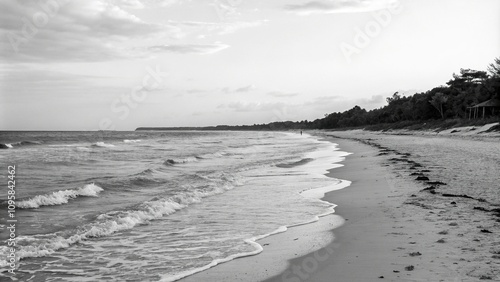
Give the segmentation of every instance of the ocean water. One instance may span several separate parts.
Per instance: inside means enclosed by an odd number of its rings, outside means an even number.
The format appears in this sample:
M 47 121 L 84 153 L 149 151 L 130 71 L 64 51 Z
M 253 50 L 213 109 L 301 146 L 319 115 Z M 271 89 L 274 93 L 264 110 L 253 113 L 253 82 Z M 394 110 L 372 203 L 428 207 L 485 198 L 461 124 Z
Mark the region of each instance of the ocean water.
M 256 255 L 262 251 L 257 239 L 279 232 L 286 232 L 286 227 L 316 221 L 318 216 L 332 213 L 334 205 L 320 200 L 325 192 L 344 187 L 349 183 L 325 176 L 326 170 L 336 166 L 346 154 L 337 150 L 336 145 L 306 134 L 275 132 L 203 132 L 199 131 L 145 132 L 0 132 L 0 145 L 1 181 L 5 183 L 0 191 L 0 280 L 8 279 L 7 248 L 7 165 L 16 165 L 16 254 L 19 259 L 14 278 L 25 281 L 174 281 L 191 274 L 238 257 Z

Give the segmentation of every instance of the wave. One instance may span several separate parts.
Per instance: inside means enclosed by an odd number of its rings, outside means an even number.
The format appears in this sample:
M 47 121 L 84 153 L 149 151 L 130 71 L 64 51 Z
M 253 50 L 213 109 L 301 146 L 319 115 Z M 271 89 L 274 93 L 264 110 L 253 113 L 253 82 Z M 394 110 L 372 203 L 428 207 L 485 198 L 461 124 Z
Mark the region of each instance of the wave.
M 125 143 L 134 143 L 141 142 L 141 140 L 139 139 L 134 139 L 132 140 L 126 139 L 122 141 Z
M 236 179 L 231 176 L 225 176 L 218 179 L 225 179 L 224 183 L 217 182 L 209 189 L 205 188 L 189 192 L 180 193 L 176 195 L 168 197 L 157 197 L 133 207 L 129 210 L 119 211 L 113 211 L 97 216 L 96 221 L 83 225 L 69 233 L 63 234 L 60 232 L 50 234 L 27 236 L 20 236 L 16 239 L 18 248 L 17 253 L 19 259 L 31 257 L 42 257 L 50 255 L 59 250 L 89 239 L 108 236 L 117 232 L 134 228 L 135 226 L 147 224 L 151 221 L 169 215 L 194 203 L 198 203 L 204 198 L 223 193 L 234 188 L 238 183 Z M 7 253 L 8 250 L 5 246 L 0 248 L 0 254 Z M 0 260 L 0 266 L 5 266 L 8 261 Z
M 92 183 L 77 189 L 73 189 L 63 190 L 51 193 L 52 194 L 38 195 L 27 200 L 22 200 L 17 202 L 17 207 L 21 209 L 35 209 L 44 206 L 60 205 L 68 203 L 69 200 L 74 199 L 81 196 L 86 197 L 97 197 L 98 195 L 104 189 Z
M 102 142 L 97 142 L 93 144 L 90 146 L 95 147 L 101 147 L 106 148 L 115 147 L 115 145 Z
M 338 205 L 325 201 L 319 199 L 323 198 L 325 193 L 335 190 L 342 189 L 350 185 L 352 182 L 345 180 L 339 180 L 334 184 L 329 186 L 311 189 L 300 192 L 304 197 L 317 199 L 321 202 L 323 202 L 328 205 L 327 211 L 321 214 L 316 215 L 312 218 L 310 220 L 294 224 L 281 226 L 275 230 L 269 233 L 252 237 L 244 240 L 244 242 L 254 247 L 253 251 L 234 254 L 227 257 L 214 260 L 210 263 L 201 267 L 186 271 L 174 274 L 163 275 L 160 281 L 165 282 L 173 282 L 206 270 L 226 262 L 239 258 L 257 255 L 263 251 L 263 248 L 257 241 L 273 235 L 285 232 L 290 228 L 310 224 L 319 221 L 320 218 L 335 213 L 334 208 Z M 316 190 L 314 194 L 312 193 L 308 194 L 307 191 L 312 192 L 310 191 Z
M 161 178 L 165 178 L 165 174 L 160 170 L 153 168 L 148 168 L 138 173 L 131 175 L 130 176 L 132 180 L 133 181 L 140 180 L 150 182 L 156 182 L 157 177 Z
M 199 156 L 198 156 L 195 158 L 202 159 L 209 159 L 220 158 L 225 156 L 229 154 L 225 152 L 220 152 L 210 153 Z
M 156 201 L 146 202 L 141 205 L 138 210 L 130 211 L 119 211 L 111 212 L 98 216 L 95 222 L 79 227 L 74 234 L 62 234 L 61 232 L 49 234 L 29 236 L 21 236 L 17 237 L 17 257 L 19 260 L 31 257 L 41 257 L 48 256 L 59 250 L 68 248 L 73 245 L 89 239 L 107 236 L 122 230 L 130 229 L 137 225 L 145 224 L 152 220 L 173 213 L 185 206 L 170 200 L 160 201 Z M 7 253 L 7 247 L 0 247 L 0 253 Z M 1 260 L 0 266 L 7 266 L 7 260 Z
M 15 147 L 26 146 L 40 145 L 44 143 L 41 141 L 19 141 L 21 142 L 12 143 L 0 144 L 0 149 L 10 149 Z
M 190 157 L 178 159 L 167 159 L 163 164 L 168 166 L 178 164 L 182 164 L 195 162 L 199 161 L 200 157 L 196 156 L 192 157 Z
M 306 189 L 301 191 L 300 194 L 306 198 L 320 200 L 320 201 L 328 203 L 328 202 L 322 200 L 322 198 L 324 198 L 326 193 L 344 188 L 350 186 L 351 182 L 352 181 L 337 179 L 336 183 L 332 184 L 332 185 L 316 188 L 310 189 Z
M 134 186 L 138 186 L 141 187 L 146 185 L 155 184 L 161 183 L 163 181 L 157 179 L 146 176 L 136 176 L 130 180 L 130 184 L 131 182 Z
M 328 205 L 328 210 L 321 214 L 315 216 L 311 219 L 307 221 L 289 225 L 281 226 L 275 230 L 269 233 L 257 236 L 244 240 L 244 242 L 254 247 L 253 251 L 234 254 L 227 257 L 214 260 L 210 263 L 201 267 L 179 273 L 164 275 L 160 281 L 165 282 L 173 282 L 206 270 L 226 262 L 240 258 L 256 255 L 262 252 L 263 248 L 257 241 L 273 235 L 285 232 L 290 228 L 298 226 L 310 224 L 319 221 L 319 218 L 334 213 L 336 205 L 326 201 L 320 200 Z M 324 195 L 324 193 L 335 190 L 344 188 L 350 185 L 351 181 L 340 180 L 335 184 L 330 186 L 307 190 L 300 192 L 306 197 L 319 199 L 318 195 Z M 310 191 L 311 190 L 320 190 L 314 195 L 304 195 L 306 191 Z
M 135 176 L 151 175 L 155 173 L 156 171 L 156 170 L 149 168 L 139 173 L 134 175 Z
M 196 162 L 200 160 L 207 159 L 211 159 L 220 158 L 227 155 L 227 153 L 225 152 L 217 152 L 213 153 L 210 153 L 197 156 L 193 156 L 185 158 L 175 159 L 167 159 L 164 163 L 164 165 L 171 166 L 169 165 L 182 164 Z
M 20 146 L 33 145 L 40 145 L 44 143 L 41 141 L 22 141 L 20 142 L 15 143 L 12 145 L 16 146 L 16 145 Z
M 273 232 L 259 236 L 256 236 L 249 239 L 243 241 L 248 244 L 254 246 L 255 250 L 247 252 L 239 253 L 231 255 L 227 257 L 213 260 L 212 262 L 206 265 L 192 270 L 181 272 L 182 273 L 164 275 L 160 280 L 162 282 L 171 282 L 176 281 L 181 279 L 209 269 L 223 263 L 240 258 L 251 256 L 259 254 L 263 251 L 263 247 L 259 244 L 256 241 L 276 234 L 286 232 L 288 228 L 285 226 L 281 226 Z
M 314 160 L 313 158 L 305 158 L 296 162 L 288 163 L 281 163 L 276 165 L 276 167 L 285 168 L 291 168 L 306 164 Z

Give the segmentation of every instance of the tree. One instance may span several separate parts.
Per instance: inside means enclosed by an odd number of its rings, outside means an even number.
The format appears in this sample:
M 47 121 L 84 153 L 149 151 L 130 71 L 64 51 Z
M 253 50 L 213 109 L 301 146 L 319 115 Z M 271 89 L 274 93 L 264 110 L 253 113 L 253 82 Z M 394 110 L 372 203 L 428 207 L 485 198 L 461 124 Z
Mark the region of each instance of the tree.
M 446 83 L 453 89 L 460 92 L 474 87 L 481 84 L 489 78 L 487 72 L 468 69 L 461 69 L 459 74 L 453 74 L 453 79 Z
M 494 63 L 491 63 L 487 68 L 491 75 L 491 76 L 496 77 L 500 77 L 500 56 L 499 58 L 495 58 Z
M 443 94 L 442 92 L 438 92 L 431 98 L 430 102 L 439 112 L 442 118 L 444 119 L 443 103 L 444 104 L 447 102 L 448 98 L 448 97 Z
M 495 97 L 500 98 L 500 56 L 499 58 L 495 58 L 495 59 L 494 63 L 493 63 L 488 66 L 488 70 L 491 74 L 490 78 L 486 81 L 485 86 L 491 97 Z
M 395 92 L 392 97 L 390 97 L 386 98 L 387 103 L 390 104 L 394 102 L 396 102 L 400 100 L 401 99 L 401 95 L 399 95 L 399 92 Z

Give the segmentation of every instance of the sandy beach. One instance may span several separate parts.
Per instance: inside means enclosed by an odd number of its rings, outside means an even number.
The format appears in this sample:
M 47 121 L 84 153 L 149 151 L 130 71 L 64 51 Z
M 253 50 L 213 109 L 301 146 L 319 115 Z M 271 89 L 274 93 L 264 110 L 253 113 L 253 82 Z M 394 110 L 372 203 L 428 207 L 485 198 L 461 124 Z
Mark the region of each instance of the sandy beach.
M 353 131 L 317 133 L 338 144 L 341 150 L 354 153 L 346 157 L 343 167 L 332 169 L 328 176 L 353 181 L 350 187 L 328 193 L 324 199 L 338 205 L 334 215 L 322 218 L 317 223 L 291 228 L 287 231 L 258 241 L 265 250 L 259 255 L 235 260 L 186 278 L 180 281 L 400 281 L 500 281 L 500 225 L 499 221 L 500 195 L 498 183 L 498 172 L 500 168 L 500 154 L 498 137 L 458 136 L 431 136 L 427 134 L 392 134 L 357 130 Z M 341 216 L 346 221 L 340 227 L 332 225 L 333 217 Z M 329 238 L 331 243 L 326 246 L 320 244 Z
M 360 131 L 336 132 L 327 135 L 343 138 L 357 139 L 374 147 L 378 151 L 376 160 L 388 169 L 386 176 L 390 191 L 385 200 L 379 203 L 378 208 L 385 209 L 382 215 L 373 218 L 383 224 L 387 217 L 391 218 L 390 228 L 385 228 L 386 238 L 380 241 L 388 243 L 386 251 L 391 248 L 393 252 L 386 257 L 379 255 L 378 260 L 392 261 L 394 272 L 380 275 L 393 281 L 457 281 L 500 280 L 500 240 L 498 236 L 500 229 L 499 219 L 500 197 L 498 171 L 500 171 L 500 148 L 498 136 L 486 136 L 465 134 L 454 136 L 447 135 L 411 134 L 367 132 Z M 350 190 L 346 189 L 329 195 L 329 200 L 339 201 L 338 214 L 348 216 L 351 212 L 342 212 L 343 200 L 338 196 Z M 348 170 L 349 158 L 346 167 L 331 171 L 334 176 L 349 178 L 342 169 Z M 363 238 L 355 240 L 351 238 L 347 241 L 355 242 L 356 248 L 351 248 L 351 252 L 358 253 L 358 245 L 366 242 Z M 345 266 L 334 272 L 332 266 L 325 272 L 335 276 L 346 272 Z M 333 232 L 337 234 L 356 234 L 344 230 L 350 228 L 348 223 Z M 353 269 L 362 273 L 366 266 L 359 265 Z M 320 276 L 310 281 L 327 281 L 325 276 Z M 340 146 L 348 150 L 345 143 L 339 140 Z M 351 171 L 351 179 L 355 181 L 356 173 Z M 354 271 L 353 276 L 345 275 L 356 280 Z M 360 277 L 359 281 L 371 281 Z M 336 241 L 342 245 L 341 239 Z

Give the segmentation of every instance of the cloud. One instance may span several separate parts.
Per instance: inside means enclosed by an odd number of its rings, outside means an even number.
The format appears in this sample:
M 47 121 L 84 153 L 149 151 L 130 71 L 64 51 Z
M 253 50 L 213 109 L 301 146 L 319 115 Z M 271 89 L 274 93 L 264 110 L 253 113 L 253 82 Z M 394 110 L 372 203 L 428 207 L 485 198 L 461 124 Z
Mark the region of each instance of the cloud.
M 248 85 L 232 89 L 229 87 L 225 87 L 221 89 L 222 92 L 226 94 L 233 93 L 245 93 L 256 89 L 257 88 L 253 85 Z
M 184 54 L 199 54 L 203 55 L 216 53 L 229 47 L 229 45 L 218 43 L 213 44 L 182 44 L 162 45 L 152 46 L 148 48 L 150 51 L 157 52 L 168 52 Z
M 245 22 L 239 22 L 227 23 L 223 25 L 220 25 L 218 34 L 221 35 L 230 34 L 240 30 L 241 29 L 256 27 L 261 25 L 266 22 L 268 21 L 266 20 L 261 20 L 263 21 Z
M 45 69 L 32 68 L 34 66 L 18 66 L 5 72 L 0 77 L 0 85 L 2 85 L 2 89 L 8 93 L 41 93 L 51 88 L 55 88 L 67 90 L 81 87 L 85 85 L 97 86 L 100 79 L 100 77 L 89 75 L 82 75 L 72 74 L 65 72 L 52 71 Z
M 217 0 L 210 4 L 213 8 L 217 14 L 217 15 L 220 20 L 225 20 L 230 18 L 234 18 L 240 16 L 241 14 L 238 9 L 241 4 L 241 1 L 230 1 L 224 0 L 226 1 Z
M 213 22 L 191 21 L 168 21 L 169 25 L 175 26 L 181 28 L 187 34 L 196 33 L 200 33 L 199 37 L 200 36 L 206 37 L 207 34 L 211 34 L 224 35 L 234 33 L 242 29 L 260 26 L 261 25 L 268 21 L 266 20 L 261 20 L 257 21 L 246 21 L 224 22 Z
M 134 9 L 142 9 L 146 7 L 166 7 L 171 6 L 180 2 L 182 0 L 108 0 L 110 1 L 114 4 L 119 6 L 123 8 Z
M 132 9 L 143 9 L 145 6 L 141 1 L 137 0 L 114 0 L 113 3 L 121 7 L 121 8 Z
M 233 102 L 226 104 L 222 104 L 217 107 L 217 108 L 222 109 L 227 108 L 237 112 L 254 112 L 271 111 L 275 111 L 283 109 L 283 107 L 287 106 L 283 103 L 258 102 L 236 101 L 238 102 Z
M 165 7 L 170 6 L 179 2 L 181 0 L 153 0 L 151 1 L 157 4 L 162 7 Z
M 356 102 L 360 104 L 369 106 L 370 105 L 377 105 L 385 103 L 385 97 L 382 95 L 373 95 L 369 98 L 362 98 L 357 100 Z
M 306 107 L 311 108 L 316 110 L 325 111 L 327 112 L 338 107 L 338 106 L 341 102 L 342 97 L 340 96 L 333 95 L 331 96 L 325 96 L 317 97 L 309 101 L 305 102 L 303 106 Z
M 255 89 L 256 87 L 253 85 L 249 85 L 247 86 L 241 87 L 234 90 L 234 92 L 238 92 L 239 93 L 244 92 L 248 92 Z
M 2 40 L 0 44 L 4 51 L 0 53 L 0 57 L 8 61 L 102 61 L 143 56 L 140 52 L 135 52 L 131 47 L 138 39 L 174 37 L 179 33 L 179 27 L 148 23 L 121 8 L 124 5 L 140 7 L 139 2 L 128 0 L 115 1 L 117 4 L 100 0 L 54 0 L 52 1 L 1 1 L 0 5 L 3 15 L 0 19 L 0 31 L 6 33 L 6 40 Z
M 331 96 L 324 96 L 318 97 L 307 103 L 314 104 L 318 104 L 331 103 L 337 101 L 342 98 L 341 96 L 333 95 Z
M 191 94 L 207 93 L 206 92 L 208 91 L 201 89 L 190 89 L 186 90 L 186 93 Z
M 313 1 L 306 2 L 302 4 L 286 5 L 284 8 L 285 10 L 296 13 L 300 15 L 321 14 L 342 13 L 350 13 L 365 12 L 377 10 L 384 9 L 399 2 L 399 0 L 317 0 Z
M 279 98 L 286 97 L 294 97 L 300 95 L 297 93 L 289 93 L 277 91 L 271 91 L 273 92 L 269 92 L 266 94 L 275 97 L 281 97 Z
M 180 38 L 206 38 L 212 35 L 222 35 L 236 32 L 242 29 L 261 25 L 264 21 L 247 22 L 243 21 L 227 22 L 181 22 L 171 21 L 160 23 L 148 22 L 133 14 L 138 9 L 148 8 L 153 9 L 159 6 L 181 4 L 178 0 L 50 0 L 45 1 L 0 1 L 0 9 L 3 15 L 0 19 L 0 32 L 5 40 L 0 41 L 0 59 L 9 62 L 36 62 L 43 63 L 49 61 L 59 62 L 66 61 L 83 61 L 87 62 L 108 61 L 122 59 L 150 58 L 151 53 L 162 52 L 201 54 L 213 54 L 230 46 L 222 44 L 173 44 Z M 164 45 L 150 42 L 160 42 Z M 182 43 L 190 43 L 186 40 Z
M 297 120 L 306 112 L 310 112 L 310 108 L 304 108 L 304 104 L 290 104 L 282 102 L 255 102 L 241 101 L 237 101 L 226 104 L 222 104 L 217 107 L 219 109 L 224 109 L 238 113 L 243 114 L 254 116 L 265 117 L 266 122 L 273 121 L 271 122 L 280 121 Z M 260 113 L 256 115 L 255 113 Z

